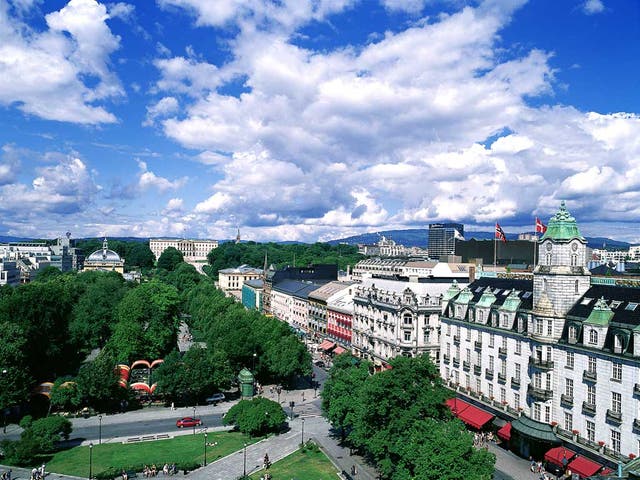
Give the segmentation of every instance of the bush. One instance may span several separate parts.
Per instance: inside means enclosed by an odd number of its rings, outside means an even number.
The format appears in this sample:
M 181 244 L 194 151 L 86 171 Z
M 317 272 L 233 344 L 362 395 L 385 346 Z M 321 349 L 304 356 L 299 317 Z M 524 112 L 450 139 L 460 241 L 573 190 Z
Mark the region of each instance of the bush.
M 280 404 L 262 397 L 258 397 L 251 400 L 242 400 L 228 411 L 223 420 L 226 425 L 233 425 L 241 432 L 253 436 L 261 435 L 279 431 L 286 420 L 286 416 Z

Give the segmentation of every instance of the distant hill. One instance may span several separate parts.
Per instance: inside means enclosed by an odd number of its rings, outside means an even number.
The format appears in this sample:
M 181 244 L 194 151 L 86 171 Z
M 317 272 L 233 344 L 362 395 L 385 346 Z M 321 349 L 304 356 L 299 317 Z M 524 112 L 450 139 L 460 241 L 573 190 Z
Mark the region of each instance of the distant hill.
M 393 240 L 398 244 L 410 247 L 416 247 L 427 248 L 428 240 L 428 229 L 408 229 L 406 230 L 392 230 L 366 233 L 341 239 L 332 240 L 326 243 L 334 245 L 340 243 L 353 245 L 358 244 L 372 244 L 377 242 L 381 235 Z M 625 242 L 603 237 L 585 237 L 590 248 L 602 248 L 603 244 L 608 248 L 621 249 L 628 249 L 630 244 Z M 494 237 L 494 231 L 465 231 L 465 238 L 467 240 L 474 238 L 478 240 L 492 240 Z M 516 240 L 519 234 L 506 233 L 507 240 Z

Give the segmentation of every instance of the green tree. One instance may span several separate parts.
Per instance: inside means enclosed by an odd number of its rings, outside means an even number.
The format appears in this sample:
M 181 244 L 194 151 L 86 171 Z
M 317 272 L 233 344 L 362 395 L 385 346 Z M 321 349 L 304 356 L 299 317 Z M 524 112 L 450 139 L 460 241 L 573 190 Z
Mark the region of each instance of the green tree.
M 330 371 L 329 377 L 325 383 L 321 394 L 322 400 L 322 408 L 327 418 L 335 428 L 340 429 L 342 441 L 344 441 L 346 433 L 351 430 L 361 407 L 361 389 L 370 376 L 369 369 L 371 365 L 367 362 L 359 362 L 351 355 L 344 354 L 337 357 Z
M 120 400 L 126 398 L 127 393 L 125 389 L 120 386 L 118 382 L 119 378 L 115 370 L 116 363 L 113 358 L 105 354 L 100 354 L 93 362 L 87 363 L 82 366 L 79 371 L 76 379 L 78 391 L 83 403 L 102 411 L 111 411 L 116 410 L 119 406 Z
M 125 248 L 125 261 L 128 267 L 152 268 L 155 261 L 155 257 L 153 253 L 150 249 L 148 243 L 144 242 L 127 242 Z
M 174 247 L 169 247 L 163 251 L 159 258 L 157 262 L 157 267 L 165 270 L 172 271 L 177 267 L 177 265 L 184 261 L 184 258 L 182 253 Z
M 4 411 L 4 409 L 19 403 L 28 396 L 33 380 L 27 360 L 28 340 L 25 334 L 25 329 L 21 326 L 15 323 L 5 320 L 0 322 L 0 330 L 4 337 L 2 342 L 0 342 L 0 410 Z
M 287 417 L 280 404 L 262 397 L 257 397 L 251 400 L 242 400 L 231 408 L 224 417 L 223 420 L 226 425 L 235 425 L 241 432 L 252 436 L 265 435 L 271 432 L 275 432 L 280 431 L 285 422 Z
M 77 384 L 72 377 L 63 377 L 56 380 L 52 388 L 50 400 L 52 406 L 62 409 L 69 410 L 77 409 L 81 405 L 82 399 Z
M 72 425 L 70 421 L 60 416 L 54 416 L 46 417 L 38 420 L 34 420 L 29 415 L 23 418 L 20 425 L 24 428 L 19 441 L 6 441 L 2 442 L 2 448 L 9 463 L 21 466 L 31 465 L 35 462 L 39 455 L 55 451 L 57 442 L 63 439 L 68 439 L 72 429 Z

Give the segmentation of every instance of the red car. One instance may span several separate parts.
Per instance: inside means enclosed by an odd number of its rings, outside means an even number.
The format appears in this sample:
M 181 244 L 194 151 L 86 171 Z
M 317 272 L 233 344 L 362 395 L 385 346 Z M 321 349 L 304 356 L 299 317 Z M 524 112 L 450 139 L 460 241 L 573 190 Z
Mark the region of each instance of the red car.
M 176 421 L 176 425 L 178 428 L 189 427 L 199 426 L 203 424 L 202 423 L 201 419 L 197 418 L 189 417 L 185 417 Z

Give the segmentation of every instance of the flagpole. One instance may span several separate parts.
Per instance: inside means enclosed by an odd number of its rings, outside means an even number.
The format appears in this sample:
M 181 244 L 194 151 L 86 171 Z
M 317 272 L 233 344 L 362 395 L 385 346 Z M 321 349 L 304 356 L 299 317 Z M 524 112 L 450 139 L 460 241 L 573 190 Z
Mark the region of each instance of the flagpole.
M 537 219 L 536 217 L 534 228 L 534 246 L 533 265 L 532 270 L 535 270 L 536 264 L 537 243 L 538 239 L 537 234 Z
M 496 266 L 497 262 L 497 221 L 496 223 L 496 227 L 494 227 L 494 272 L 498 271 L 497 270 Z

